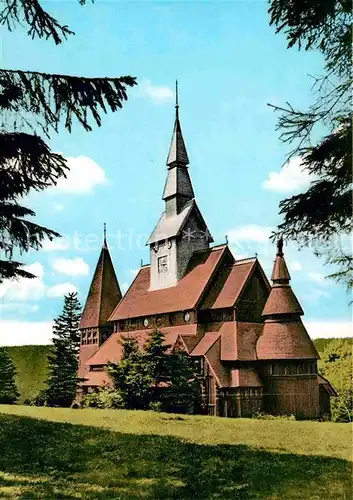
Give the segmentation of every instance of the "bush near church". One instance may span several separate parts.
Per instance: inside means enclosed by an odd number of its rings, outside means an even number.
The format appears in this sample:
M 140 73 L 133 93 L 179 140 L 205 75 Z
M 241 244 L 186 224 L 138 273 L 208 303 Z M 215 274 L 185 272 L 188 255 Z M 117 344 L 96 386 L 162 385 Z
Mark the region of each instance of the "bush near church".
M 201 413 L 201 383 L 196 374 L 193 360 L 185 353 L 176 349 L 170 353 L 171 346 L 165 344 L 165 334 L 155 328 L 151 333 L 149 338 L 143 348 L 139 348 L 136 339 L 127 337 L 123 338 L 123 359 L 118 363 L 111 363 L 108 368 L 109 374 L 114 383 L 114 389 L 102 388 L 95 393 L 87 394 L 83 401 L 83 406 L 103 408 L 148 409 L 178 413 Z

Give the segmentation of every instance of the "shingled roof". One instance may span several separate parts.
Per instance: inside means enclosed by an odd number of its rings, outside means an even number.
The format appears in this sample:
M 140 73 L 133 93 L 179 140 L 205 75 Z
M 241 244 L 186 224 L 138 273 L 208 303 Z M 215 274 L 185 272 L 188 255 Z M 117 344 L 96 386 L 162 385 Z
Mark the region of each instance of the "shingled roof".
M 264 317 L 290 314 L 299 316 L 305 314 L 297 299 L 289 283 L 290 281 L 290 275 L 284 258 L 283 249 L 283 241 L 281 238 L 277 244 L 277 250 L 276 259 L 274 263 L 272 275 L 273 286 L 272 286 L 270 294 L 266 302 L 263 312 Z
M 256 347 L 257 356 L 259 360 L 272 359 L 319 359 L 318 353 L 303 324 L 300 319 L 296 321 L 288 321 L 268 320 L 264 323 L 262 334 L 257 342 Z
M 122 296 L 116 276 L 110 254 L 106 241 L 105 239 L 97 264 L 80 321 L 80 328 L 84 328 L 97 327 L 106 325 L 110 315 L 120 300 Z
M 283 250 L 283 241 L 279 239 L 277 253 L 272 275 L 273 285 L 263 311 L 265 322 L 262 332 L 256 344 L 256 350 L 258 359 L 315 359 L 319 358 L 317 351 L 306 330 L 300 318 L 304 313 L 296 297 L 289 284 L 290 276 L 284 259 Z
M 111 321 L 171 312 L 186 310 L 195 308 L 199 300 L 215 271 L 227 247 L 223 244 L 222 246 L 196 252 L 192 256 L 185 275 L 172 287 L 150 291 L 150 266 L 145 266 L 140 269 L 135 279 L 123 298 L 110 317 Z
M 245 259 L 242 261 L 235 261 L 230 265 L 221 268 L 215 279 L 215 282 L 212 288 L 204 298 L 202 309 L 211 309 L 226 308 L 234 306 L 253 270 L 256 263 L 256 258 L 251 259 Z
M 137 342 L 141 349 L 151 334 L 151 329 L 143 329 L 134 331 L 114 333 L 103 343 L 101 347 L 85 364 L 89 366 L 99 366 L 108 364 L 108 362 L 113 362 L 120 361 L 122 357 L 122 337 L 136 338 Z M 159 330 L 165 334 L 165 344 L 168 345 L 174 346 L 179 335 L 196 335 L 196 325 L 192 324 L 186 325 L 160 328 Z

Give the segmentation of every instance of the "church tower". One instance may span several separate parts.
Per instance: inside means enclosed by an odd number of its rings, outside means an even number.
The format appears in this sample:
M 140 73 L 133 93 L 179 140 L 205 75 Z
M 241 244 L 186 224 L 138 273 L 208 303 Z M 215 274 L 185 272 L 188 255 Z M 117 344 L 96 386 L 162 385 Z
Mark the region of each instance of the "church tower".
M 257 351 L 258 359 L 316 359 L 319 357 L 315 347 L 308 334 L 300 318 L 304 313 L 302 308 L 290 285 L 290 275 L 284 258 L 283 249 L 283 240 L 279 239 L 277 246 L 277 252 L 272 274 L 271 279 L 273 284 L 262 314 L 265 322 L 262 334 L 257 343 Z
M 262 362 L 265 376 L 264 405 L 265 412 L 274 413 L 300 415 L 306 418 L 317 418 L 319 409 L 319 389 L 317 379 L 317 361 L 319 355 L 300 318 L 304 313 L 302 308 L 290 285 L 290 275 L 283 255 L 283 239 L 278 239 L 277 252 L 271 277 L 273 284 L 262 314 L 264 321 L 263 331 L 256 344 L 257 359 Z
M 86 362 L 99 348 L 102 344 L 113 332 L 113 325 L 107 321 L 116 306 L 120 301 L 122 296 L 111 258 L 106 239 L 106 230 L 104 225 L 104 239 L 103 244 L 93 277 L 81 318 L 79 327 L 81 335 L 80 356 L 80 375 L 82 376 L 82 370 Z
M 189 160 L 181 128 L 179 117 L 178 86 L 176 81 L 176 110 L 174 128 L 167 163 L 167 177 L 162 198 L 165 203 L 165 209 L 147 243 L 150 247 L 151 276 L 150 283 L 150 290 L 154 290 L 174 286 L 184 275 L 191 256 L 195 251 L 206 249 L 213 240 L 196 202 L 188 167 Z

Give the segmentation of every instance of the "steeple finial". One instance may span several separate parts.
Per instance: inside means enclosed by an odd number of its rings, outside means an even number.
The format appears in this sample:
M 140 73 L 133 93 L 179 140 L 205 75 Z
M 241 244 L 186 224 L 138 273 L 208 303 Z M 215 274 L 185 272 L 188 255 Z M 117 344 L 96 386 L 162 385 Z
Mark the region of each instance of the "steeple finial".
M 178 84 L 178 80 L 176 80 L 175 85 L 175 108 L 176 112 L 175 121 L 172 139 L 168 157 L 167 162 L 167 166 L 170 167 L 174 166 L 177 164 L 184 166 L 188 166 L 189 161 L 183 137 L 179 120 L 179 99 Z
M 106 224 L 104 221 L 103 227 L 104 237 L 103 241 L 103 245 L 106 249 L 107 245 L 106 236 Z
M 279 256 L 283 256 L 283 238 L 284 237 L 280 236 L 277 242 L 277 255 Z
M 290 275 L 285 262 L 283 251 L 283 237 L 281 236 L 277 241 L 277 251 L 272 274 L 271 278 L 274 284 L 277 283 L 287 283 L 288 285 L 290 279 Z
M 178 81 L 176 78 L 175 87 L 175 102 L 176 116 L 178 120 L 179 101 L 178 94 Z

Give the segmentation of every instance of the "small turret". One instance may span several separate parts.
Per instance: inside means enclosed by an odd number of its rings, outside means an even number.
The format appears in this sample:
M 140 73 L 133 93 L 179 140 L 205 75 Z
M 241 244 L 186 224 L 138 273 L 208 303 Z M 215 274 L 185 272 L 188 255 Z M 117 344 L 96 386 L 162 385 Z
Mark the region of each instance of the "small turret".
M 315 359 L 319 358 L 317 351 L 306 330 L 301 320 L 301 316 L 305 314 L 290 285 L 290 275 L 283 254 L 283 240 L 279 239 L 277 246 L 277 252 L 271 279 L 273 283 L 270 293 L 265 305 L 262 315 L 265 321 L 263 331 L 257 343 L 257 353 L 258 359 Z
M 82 377 L 82 372 L 85 362 L 97 351 L 100 346 L 113 332 L 113 324 L 107 321 L 114 309 L 121 300 L 122 296 L 117 278 L 115 273 L 106 238 L 106 228 L 104 224 L 104 235 L 103 244 L 86 300 L 79 326 L 81 334 L 80 359 L 80 372 Z

